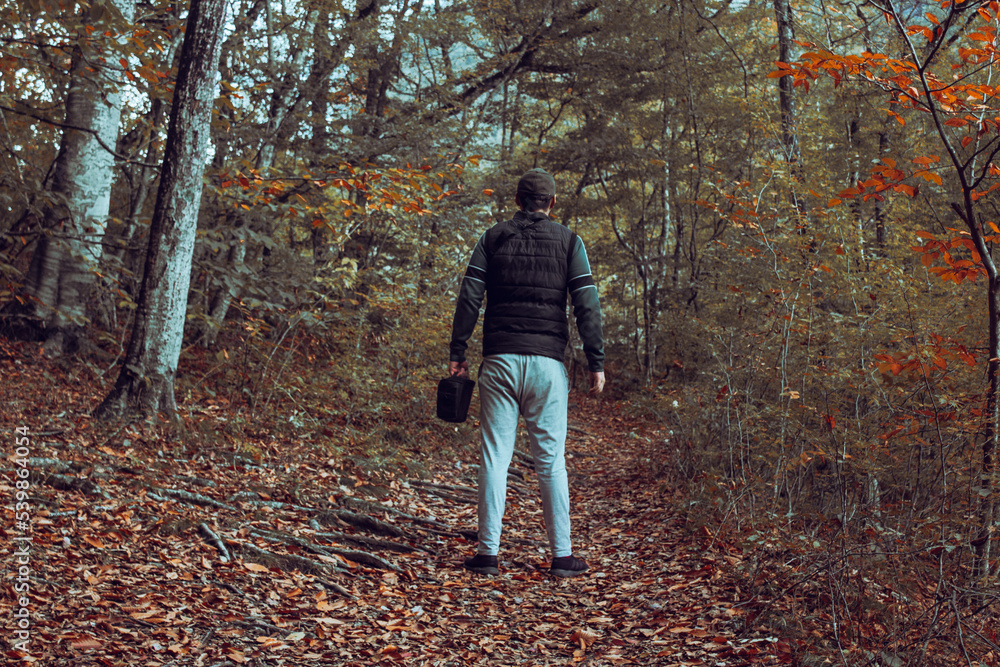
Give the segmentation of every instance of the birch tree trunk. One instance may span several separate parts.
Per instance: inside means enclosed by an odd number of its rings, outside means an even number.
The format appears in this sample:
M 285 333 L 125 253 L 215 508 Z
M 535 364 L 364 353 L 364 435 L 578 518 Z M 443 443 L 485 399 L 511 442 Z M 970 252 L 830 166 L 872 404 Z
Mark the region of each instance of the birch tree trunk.
M 46 349 L 51 352 L 60 352 L 74 348 L 81 327 L 86 321 L 86 304 L 103 252 L 102 242 L 107 224 L 114 165 L 114 154 L 121 114 L 121 99 L 115 72 L 107 67 L 98 66 L 100 59 L 82 48 L 75 56 L 74 77 L 66 101 L 65 129 L 53 169 L 49 189 L 51 203 L 46 207 L 43 222 L 44 234 L 39 238 L 26 276 L 25 293 L 30 302 L 27 313 L 38 336 L 46 339 Z M 115 0 L 123 22 L 129 24 L 133 21 L 135 0 Z
M 778 80 L 781 135 L 786 161 L 796 166 L 799 162 L 800 153 L 797 135 L 795 114 L 793 81 L 788 77 L 783 77 Z M 791 48 L 794 38 L 794 32 L 790 0 L 773 0 L 777 27 L 778 47 L 778 60 L 782 62 L 791 62 Z
M 214 347 L 227 313 L 231 300 L 237 296 L 238 290 L 237 280 L 234 276 L 239 266 L 243 265 L 246 255 L 246 228 L 242 215 L 229 212 L 221 217 L 223 226 L 227 229 L 224 233 L 229 246 L 223 266 L 223 284 L 213 290 L 206 286 L 206 308 L 203 319 L 196 320 L 196 339 L 205 347 Z M 249 35 L 261 13 L 266 14 L 268 26 L 271 22 L 269 1 L 254 0 L 241 10 L 237 9 L 230 32 L 221 47 L 220 62 L 220 74 L 223 80 L 230 80 L 232 76 L 232 65 L 237 45 Z M 214 146 L 213 169 L 222 171 L 229 156 L 230 144 L 227 130 L 216 127 L 212 140 Z M 234 119 L 235 111 L 230 110 L 230 120 Z
M 794 95 L 794 83 L 790 77 L 782 77 L 778 82 L 781 138 L 785 161 L 788 163 L 790 180 L 788 194 L 795 211 L 800 233 L 805 233 L 806 218 L 805 203 L 799 196 L 798 187 L 801 177 L 801 153 L 797 133 L 797 124 Z M 778 49 L 778 60 L 782 62 L 790 62 L 794 40 L 794 27 L 791 0 L 773 0 L 777 27 Z
M 120 374 L 114 387 L 94 413 L 100 418 L 113 419 L 132 414 L 160 411 L 174 417 L 176 408 L 173 386 L 182 342 L 197 221 L 202 191 L 202 181 L 210 135 L 210 120 L 215 98 L 216 80 L 227 0 L 191 0 L 172 106 L 158 193 L 150 228 L 150 239 L 132 334 Z

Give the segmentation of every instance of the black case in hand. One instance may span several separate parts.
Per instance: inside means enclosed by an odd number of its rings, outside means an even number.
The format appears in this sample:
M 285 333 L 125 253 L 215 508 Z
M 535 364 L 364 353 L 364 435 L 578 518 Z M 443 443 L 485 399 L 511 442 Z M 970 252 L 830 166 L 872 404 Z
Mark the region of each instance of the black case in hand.
M 437 391 L 437 417 L 447 422 L 460 423 L 466 421 L 473 391 L 476 382 L 467 377 L 450 376 L 439 381 Z

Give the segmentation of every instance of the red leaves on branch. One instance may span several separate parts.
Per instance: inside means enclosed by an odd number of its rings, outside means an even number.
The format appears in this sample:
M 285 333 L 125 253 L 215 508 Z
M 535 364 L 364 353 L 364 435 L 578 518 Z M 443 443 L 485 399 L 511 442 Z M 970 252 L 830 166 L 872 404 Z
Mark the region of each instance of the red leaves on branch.
M 921 262 L 929 272 L 938 276 L 943 280 L 960 284 L 965 281 L 975 281 L 978 276 L 986 276 L 986 270 L 975 243 L 968 232 L 955 229 L 948 229 L 957 235 L 947 239 L 941 239 L 929 232 L 917 232 L 918 237 L 927 240 L 923 245 L 911 246 L 913 250 L 921 254 Z M 995 222 L 987 222 L 987 226 L 995 233 L 983 235 L 983 240 L 987 243 L 994 243 L 1000 240 L 1000 230 Z M 956 255 L 955 250 L 967 251 L 967 256 Z M 943 266 L 934 264 L 939 261 L 943 262 Z
M 841 204 L 844 199 L 849 199 L 861 198 L 863 202 L 872 199 L 879 201 L 884 200 L 884 193 L 889 190 L 914 198 L 919 192 L 919 185 L 912 185 L 901 181 L 917 176 L 940 185 L 941 177 L 937 174 L 925 168 L 940 159 L 936 156 L 925 156 L 913 160 L 916 164 L 926 166 L 909 174 L 898 168 L 895 160 L 885 157 L 880 164 L 871 167 L 871 177 L 863 181 L 856 181 L 855 186 L 847 188 L 839 192 L 837 196 L 828 200 L 827 209 Z M 811 191 L 813 195 L 819 198 L 819 193 Z
M 952 338 L 932 333 L 929 343 L 897 354 L 874 354 L 878 371 L 884 375 L 898 376 L 902 374 L 913 373 L 920 377 L 945 374 L 949 368 L 949 361 L 958 362 L 972 368 L 976 366 L 976 358 L 964 344 L 959 343 Z

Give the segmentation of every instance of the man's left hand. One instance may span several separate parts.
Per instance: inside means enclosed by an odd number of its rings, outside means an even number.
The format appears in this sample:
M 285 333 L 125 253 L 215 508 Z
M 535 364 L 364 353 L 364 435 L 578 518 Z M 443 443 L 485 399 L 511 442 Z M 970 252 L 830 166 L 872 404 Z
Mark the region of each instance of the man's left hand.
M 451 376 L 467 377 L 469 376 L 468 367 L 469 369 L 469 364 L 467 360 L 461 362 L 451 361 L 449 363 L 449 372 Z
M 605 376 L 603 371 L 598 372 L 590 372 L 590 389 L 589 393 L 593 396 L 602 392 L 605 384 Z

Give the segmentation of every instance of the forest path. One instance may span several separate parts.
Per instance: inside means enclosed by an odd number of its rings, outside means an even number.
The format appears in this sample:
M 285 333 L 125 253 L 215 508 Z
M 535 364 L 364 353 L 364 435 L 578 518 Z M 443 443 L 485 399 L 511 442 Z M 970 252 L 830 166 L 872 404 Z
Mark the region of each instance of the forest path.
M 0 491 L 12 499 L 17 467 L 30 471 L 30 525 L 15 522 L 12 502 L 5 507 L 6 538 L 0 548 L 6 574 L 0 597 L 5 654 L 13 661 L 24 647 L 35 663 L 48 666 L 119 665 L 154 667 L 256 665 L 736 665 L 777 663 L 780 657 L 767 641 L 736 637 L 741 620 L 728 567 L 738 561 L 708 537 L 686 531 L 667 506 L 668 493 L 645 473 L 656 435 L 628 422 L 612 400 L 573 394 L 568 449 L 575 547 L 591 566 L 589 574 L 565 581 L 548 576 L 540 505 L 533 476 L 523 456 L 516 457 L 505 528 L 501 575 L 487 578 L 462 570 L 461 560 L 474 552 L 476 446 L 462 448 L 462 462 L 416 463 L 422 474 L 378 472 L 301 443 L 248 443 L 228 453 L 223 447 L 188 446 L 134 433 L 100 434 L 80 412 L 61 417 L 77 428 L 34 433 L 25 463 L 9 455 Z M 17 587 L 18 537 L 32 537 L 27 593 Z M 18 645 L 16 613 L 25 595 L 29 601 L 28 643 Z M 41 420 L 41 415 L 19 414 L 24 423 Z

